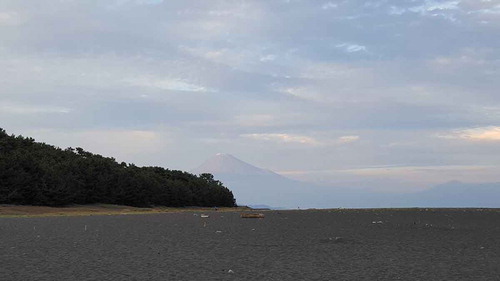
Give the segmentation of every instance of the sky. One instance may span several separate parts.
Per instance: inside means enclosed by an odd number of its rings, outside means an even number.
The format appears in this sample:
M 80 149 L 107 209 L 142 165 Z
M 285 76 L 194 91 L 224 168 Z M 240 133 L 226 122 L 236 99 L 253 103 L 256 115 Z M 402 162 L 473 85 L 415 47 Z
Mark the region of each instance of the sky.
M 400 192 L 419 191 L 450 180 L 470 182 L 500 182 L 500 0 L 359 0 L 339 1 L 287 0 L 263 1 L 111 0 L 107 1 L 47 0 L 0 0 L 0 126 L 11 134 L 28 136 L 61 147 L 79 147 L 126 162 L 190 171 L 215 153 L 229 153 L 245 161 L 295 179 L 325 184 L 343 184 L 348 187 Z

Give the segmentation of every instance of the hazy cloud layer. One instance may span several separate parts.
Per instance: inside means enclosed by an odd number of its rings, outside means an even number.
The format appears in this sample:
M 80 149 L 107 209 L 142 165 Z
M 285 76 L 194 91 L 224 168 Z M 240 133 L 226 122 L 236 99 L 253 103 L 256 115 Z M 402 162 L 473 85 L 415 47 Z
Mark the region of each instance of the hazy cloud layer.
M 500 181 L 500 122 L 500 0 L 342 1 L 172 1 L 150 0 L 78 1 L 39 1 L 1 0 L 0 7 L 0 126 L 12 133 L 28 135 L 64 147 L 82 146 L 127 162 L 189 170 L 216 152 L 231 153 L 254 164 L 282 172 L 297 178 L 337 183 L 358 181 L 360 186 L 380 188 L 390 183 L 392 189 L 418 188 L 454 179 L 469 181 Z

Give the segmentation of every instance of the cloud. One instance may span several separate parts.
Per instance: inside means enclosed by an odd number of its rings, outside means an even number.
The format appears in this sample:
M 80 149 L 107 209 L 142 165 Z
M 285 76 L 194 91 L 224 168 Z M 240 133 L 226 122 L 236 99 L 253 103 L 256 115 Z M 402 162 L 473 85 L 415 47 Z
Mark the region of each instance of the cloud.
M 500 14 L 500 3 L 497 2 L 499 1 L 478 1 L 470 0 L 468 1 L 464 1 L 464 6 L 468 8 L 468 14 L 493 15 L 497 15 Z
M 389 14 L 392 15 L 401 15 L 407 12 L 407 9 L 394 6 L 391 6 L 389 9 Z
M 455 10 L 459 9 L 458 5 L 460 4 L 460 1 L 432 1 L 426 0 L 425 3 L 419 6 L 415 6 L 408 9 L 410 11 L 419 13 L 424 14 L 428 12 L 447 10 Z
M 180 79 L 159 78 L 151 77 L 135 77 L 123 80 L 123 81 L 131 85 L 135 86 L 155 88 L 163 90 L 167 90 L 189 92 L 203 92 L 214 91 L 205 87 L 189 83 Z
M 8 12 L 2 11 L 4 12 L 0 12 L 0 26 L 4 25 L 5 26 L 14 26 L 22 24 L 24 21 L 24 19 L 16 12 Z
M 460 10 L 459 6 L 461 1 L 440 1 L 427 0 L 423 1 L 413 1 L 416 3 L 421 3 L 421 4 L 405 8 L 401 7 L 394 6 L 390 6 L 389 13 L 395 15 L 401 15 L 408 12 L 417 13 L 422 15 L 433 14 L 446 11 L 451 11 Z
M 358 45 L 359 44 L 341 43 L 343 44 L 338 44 L 334 46 L 337 48 L 339 48 L 349 53 L 362 52 L 366 52 L 367 50 L 366 46 Z
M 477 10 L 469 13 L 491 14 L 496 15 L 500 14 L 500 5 L 497 5 L 497 6 L 490 8 Z
M 328 2 L 324 4 L 321 7 L 321 9 L 326 10 L 332 9 L 336 9 L 338 6 L 339 5 L 331 2 Z
M 444 18 L 453 22 L 456 21 L 456 17 L 455 13 L 460 10 L 461 1 L 440 1 L 426 0 L 424 1 L 418 1 L 415 3 L 421 3 L 421 4 L 409 7 L 390 6 L 388 12 L 391 15 L 396 15 L 400 16 L 406 13 L 415 13 L 424 16 L 438 16 Z
M 320 101 L 325 100 L 323 96 L 313 89 L 309 89 L 305 87 L 299 87 L 301 88 L 295 87 L 291 87 L 289 88 L 282 88 L 277 90 L 280 92 L 300 99 L 312 101 Z
M 267 127 L 276 126 L 276 125 L 278 121 L 276 116 L 272 114 L 251 114 L 241 115 L 242 114 L 235 116 L 235 121 L 234 125 L 238 126 L 249 127 Z
M 408 173 L 436 173 L 448 171 L 454 171 L 458 173 L 469 171 L 478 171 L 487 169 L 496 168 L 494 166 L 468 165 L 447 165 L 445 166 L 392 166 L 372 167 L 352 169 L 341 170 L 340 172 L 357 175 L 374 176 L 390 175 L 397 176 L 401 176 L 401 172 Z
M 361 138 L 358 136 L 342 136 L 335 139 L 326 138 L 321 140 L 311 137 L 302 135 L 298 135 L 279 133 L 261 133 L 257 134 L 245 134 L 239 135 L 242 137 L 260 141 L 268 141 L 278 143 L 285 143 L 306 145 L 313 146 L 320 146 L 339 145 L 351 143 L 358 141 Z
M 358 136 L 343 136 L 339 138 L 338 139 L 338 143 L 349 143 L 354 142 L 359 140 L 361 138 Z
M 155 146 L 159 144 L 159 137 L 157 133 L 152 131 L 134 130 L 97 130 L 95 131 L 87 131 L 75 133 L 80 136 L 80 137 L 93 140 L 93 146 L 100 146 L 101 148 L 109 148 L 113 146 L 119 146 L 119 148 L 114 150 L 138 153 L 156 150 Z
M 439 135 L 439 137 L 447 139 L 460 139 L 469 141 L 480 142 L 496 142 L 500 141 L 500 127 L 491 126 L 489 127 L 485 127 L 469 129 L 459 130 L 453 132 L 449 134 Z
M 262 56 L 259 60 L 262 62 L 274 61 L 276 58 L 276 56 L 274 55 L 264 55 L 266 56 Z
M 85 130 L 66 131 L 50 129 L 36 129 L 22 133 L 35 137 L 37 141 L 49 143 L 63 148 L 70 147 L 81 147 L 89 151 L 109 157 L 113 157 L 120 161 L 133 162 L 137 164 L 142 163 L 147 164 L 140 159 L 146 155 L 152 155 L 161 151 L 172 142 L 169 136 L 157 131 L 151 130 L 119 130 L 115 129 Z
M 307 145 L 317 145 L 320 143 L 316 139 L 307 136 L 295 135 L 279 133 L 272 133 L 268 134 L 244 134 L 240 137 L 248 138 L 261 141 L 270 141 L 280 143 L 293 143 Z
M 47 114 L 55 113 L 64 114 L 70 113 L 73 109 L 62 107 L 49 106 L 33 105 L 27 104 L 5 103 L 0 103 L 0 112 L 8 114 L 21 115 Z
M 136 3 L 146 5 L 156 5 L 160 4 L 164 2 L 164 0 L 136 0 Z

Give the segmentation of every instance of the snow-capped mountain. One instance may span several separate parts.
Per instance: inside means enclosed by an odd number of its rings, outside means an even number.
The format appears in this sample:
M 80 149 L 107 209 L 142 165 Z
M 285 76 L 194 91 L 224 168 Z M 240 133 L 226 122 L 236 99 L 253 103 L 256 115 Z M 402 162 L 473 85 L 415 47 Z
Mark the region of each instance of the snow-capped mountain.
M 298 200 L 301 196 L 308 193 L 306 184 L 289 179 L 271 171 L 254 166 L 239 159 L 229 154 L 219 153 L 204 162 L 204 163 L 190 172 L 195 174 L 208 173 L 214 174 L 215 178 L 223 182 L 232 191 L 239 205 L 248 205 L 263 204 L 278 207 L 297 207 L 300 200 Z
M 335 187 L 330 187 L 320 186 L 310 183 L 296 181 L 280 175 L 272 171 L 256 167 L 237 158 L 229 154 L 219 153 L 206 161 L 197 168 L 190 172 L 197 174 L 206 173 L 214 174 L 215 178 L 223 182 L 225 186 L 232 190 L 238 204 L 251 206 L 264 205 L 271 206 L 275 208 L 279 207 L 290 208 L 307 208 L 346 207 L 361 207 L 366 206 L 377 207 L 377 200 L 373 200 L 373 196 L 361 191 Z
M 210 173 L 215 175 L 224 174 L 256 175 L 269 175 L 271 174 L 278 175 L 271 171 L 262 169 L 249 164 L 237 158 L 230 154 L 219 153 L 214 156 L 206 160 L 203 164 L 191 171 L 193 173 L 197 174 L 206 173 Z

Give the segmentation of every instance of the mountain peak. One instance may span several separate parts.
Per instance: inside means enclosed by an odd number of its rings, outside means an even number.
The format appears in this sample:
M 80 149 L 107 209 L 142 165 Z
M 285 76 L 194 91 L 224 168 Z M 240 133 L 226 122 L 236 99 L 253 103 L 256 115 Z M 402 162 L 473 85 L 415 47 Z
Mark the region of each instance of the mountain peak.
M 214 154 L 216 155 L 212 157 L 225 158 L 232 158 L 237 159 L 237 158 L 230 154 L 226 153 L 216 153 L 218 154 Z
M 256 175 L 273 174 L 273 172 L 256 167 L 239 159 L 234 156 L 230 154 L 224 153 L 218 153 L 190 172 L 197 174 L 205 173 L 220 174 L 231 174 L 252 175 Z

